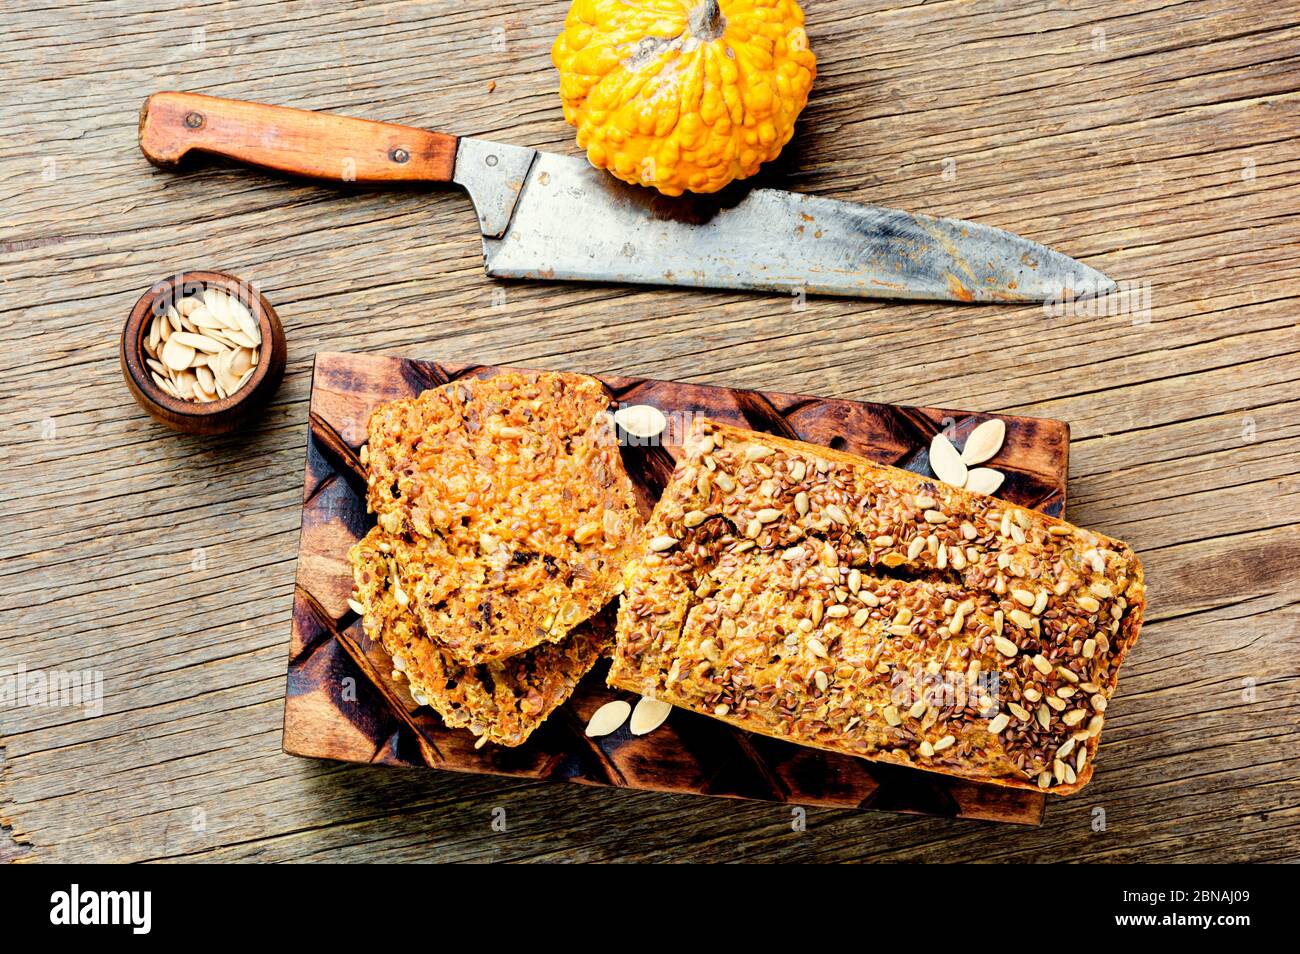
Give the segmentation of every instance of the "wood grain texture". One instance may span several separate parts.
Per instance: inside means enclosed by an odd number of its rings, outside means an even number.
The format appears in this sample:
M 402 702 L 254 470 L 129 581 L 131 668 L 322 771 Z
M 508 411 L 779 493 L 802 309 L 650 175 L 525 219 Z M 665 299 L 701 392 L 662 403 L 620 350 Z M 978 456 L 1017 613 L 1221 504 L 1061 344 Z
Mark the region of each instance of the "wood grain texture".
M 371 414 L 383 403 L 471 377 L 490 377 L 500 368 L 326 352 L 315 355 L 285 712 L 284 750 L 297 755 L 658 791 L 762 799 L 808 806 L 864 808 L 1035 825 L 1042 820 L 1045 797 L 809 749 L 760 736 L 678 709 L 663 727 L 641 739 L 623 730 L 601 738 L 587 738 L 583 728 L 600 705 L 629 695 L 606 687 L 604 662 L 585 678 L 573 696 L 523 746 L 475 748 L 472 734 L 447 727 L 433 711 L 415 705 L 383 647 L 368 637 L 348 602 L 354 579 L 345 554 L 376 522 L 365 506 L 367 472 L 359 457 Z M 602 379 L 613 406 L 654 405 L 669 422 L 661 441 L 624 444 L 621 455 L 646 519 L 671 476 L 689 420 L 700 417 L 852 452 L 929 476 L 928 446 L 941 429 L 963 447 L 968 434 L 988 417 L 950 410 L 907 407 L 612 376 Z M 1058 421 L 1006 416 L 1006 438 L 993 464 L 1007 475 L 999 497 L 1059 516 L 1067 502 L 1068 426 Z M 614 604 L 593 623 L 612 631 Z M 362 695 L 352 690 L 364 680 L 376 691 Z
M 0 856 L 30 859 L 499 860 L 1264 860 L 1300 855 L 1300 772 L 1293 742 L 1300 702 L 1300 538 L 1300 259 L 1300 16 L 1293 5 L 1210 0 L 1060 3 L 809 0 L 805 8 L 819 75 L 794 140 L 763 180 L 775 186 L 983 221 L 1044 242 L 1147 291 L 1145 310 L 1047 315 L 1039 306 L 980 308 L 594 286 L 500 283 L 486 279 L 469 199 L 452 189 L 341 191 L 212 163 L 174 174 L 150 167 L 135 143 L 143 96 L 167 88 L 273 102 L 579 154 L 561 115 L 549 54 L 566 2 L 414 4 L 261 1 L 190 8 L 140 0 L 90 8 L 15 0 L 0 39 L 0 209 L 0 433 L 4 433 L 0 653 L 4 667 L 95 669 L 104 675 L 104 709 L 0 707 Z M 305 761 L 280 750 L 312 355 L 325 349 L 576 370 L 1063 419 L 1072 426 L 1069 520 L 1131 542 L 1147 566 L 1151 615 L 1125 673 L 1093 784 L 1053 807 L 1041 829 L 816 808 L 797 831 L 790 807 Z M 115 361 L 119 330 L 132 304 L 156 279 L 186 267 L 215 267 L 257 281 L 284 323 L 289 355 L 284 383 L 256 432 L 214 439 L 177 435 L 152 422 L 129 397 Z

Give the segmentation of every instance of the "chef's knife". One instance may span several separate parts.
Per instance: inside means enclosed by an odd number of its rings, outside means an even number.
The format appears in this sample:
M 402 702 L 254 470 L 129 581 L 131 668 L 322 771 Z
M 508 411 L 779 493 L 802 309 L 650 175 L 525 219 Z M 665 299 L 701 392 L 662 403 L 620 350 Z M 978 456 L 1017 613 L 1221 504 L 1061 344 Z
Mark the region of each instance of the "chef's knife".
M 1099 272 L 1042 245 L 990 226 L 764 188 L 732 195 L 667 197 L 647 188 L 625 184 L 583 160 L 516 146 L 330 114 L 178 92 L 151 95 L 140 112 L 140 146 L 153 164 L 171 169 L 190 153 L 207 153 L 279 172 L 326 181 L 363 184 L 455 183 L 469 192 L 479 220 L 488 275 L 506 278 L 595 281 L 781 291 L 882 298 L 963 301 L 1039 301 L 1109 292 L 1115 284 Z

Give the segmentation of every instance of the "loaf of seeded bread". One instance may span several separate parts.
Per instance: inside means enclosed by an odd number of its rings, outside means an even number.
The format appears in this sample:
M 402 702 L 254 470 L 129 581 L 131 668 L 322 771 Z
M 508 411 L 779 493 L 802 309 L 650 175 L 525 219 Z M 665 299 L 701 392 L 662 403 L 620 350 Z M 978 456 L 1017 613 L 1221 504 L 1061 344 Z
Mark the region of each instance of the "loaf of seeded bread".
M 1145 605 L 1142 565 L 1127 545 L 1027 509 L 837 451 L 699 420 L 646 530 L 647 554 L 628 568 L 608 683 L 790 742 L 1009 787 L 1072 793 L 1086 784 L 1120 665 L 1137 638 Z

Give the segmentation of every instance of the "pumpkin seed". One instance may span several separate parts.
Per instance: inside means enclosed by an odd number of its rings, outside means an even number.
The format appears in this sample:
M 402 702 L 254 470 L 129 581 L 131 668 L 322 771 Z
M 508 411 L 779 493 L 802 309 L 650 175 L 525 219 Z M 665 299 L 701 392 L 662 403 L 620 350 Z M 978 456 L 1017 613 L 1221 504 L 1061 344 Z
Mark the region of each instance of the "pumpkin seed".
M 591 717 L 585 729 L 585 734 L 589 737 L 601 737 L 612 733 L 622 726 L 628 719 L 632 711 L 631 705 L 624 700 L 615 700 L 601 706 Z
M 179 373 L 172 377 L 172 383 L 179 397 L 185 400 L 192 399 L 197 382 L 197 378 L 192 371 L 186 370 Z
M 170 370 L 179 371 L 187 369 L 190 365 L 195 355 L 194 349 L 174 339 L 176 337 L 174 333 L 164 345 L 161 353 L 162 363 L 167 366 Z
M 209 287 L 205 289 L 202 295 L 204 303 L 208 309 L 224 328 L 230 330 L 238 330 L 238 325 L 230 313 L 231 297 L 219 289 Z
M 672 709 L 672 705 L 647 696 L 643 696 L 637 703 L 631 714 L 631 719 L 629 728 L 631 733 L 638 736 L 644 735 L 658 728 L 666 720 Z
M 236 373 L 232 367 L 234 359 L 237 353 L 237 349 L 232 349 L 218 354 L 218 372 L 224 388 L 229 395 L 236 392 L 242 384 L 241 376 Z
M 961 459 L 966 465 L 971 466 L 985 462 L 995 456 L 1001 448 L 1005 438 L 1005 423 L 999 419 L 990 419 L 977 426 L 969 435 L 961 453 Z
M 261 341 L 260 330 L 256 321 L 245 305 L 232 296 L 229 300 L 229 313 L 243 335 L 254 341 L 254 346 L 260 345 Z
M 201 303 L 191 310 L 188 318 L 194 325 L 207 331 L 221 331 L 224 327 L 208 310 L 205 305 Z M 187 298 L 182 301 L 198 301 L 193 298 Z
M 218 353 L 224 350 L 220 342 L 206 336 L 185 331 L 175 331 L 169 342 L 180 344 L 210 354 Z
M 966 465 L 950 440 L 942 433 L 937 433 L 932 440 L 929 453 L 930 467 L 938 479 L 957 487 L 964 487 L 967 481 L 968 471 Z
M 986 495 L 992 495 L 1000 488 L 1006 476 L 1000 471 L 990 468 L 972 468 L 968 472 L 965 488 L 971 492 Z
M 647 404 L 623 407 L 614 413 L 614 419 L 617 425 L 629 434 L 642 439 L 651 439 L 662 433 L 667 427 L 666 417 L 658 408 Z
M 258 341 L 238 330 L 231 330 L 220 336 L 233 345 L 245 348 L 252 349 L 258 346 Z

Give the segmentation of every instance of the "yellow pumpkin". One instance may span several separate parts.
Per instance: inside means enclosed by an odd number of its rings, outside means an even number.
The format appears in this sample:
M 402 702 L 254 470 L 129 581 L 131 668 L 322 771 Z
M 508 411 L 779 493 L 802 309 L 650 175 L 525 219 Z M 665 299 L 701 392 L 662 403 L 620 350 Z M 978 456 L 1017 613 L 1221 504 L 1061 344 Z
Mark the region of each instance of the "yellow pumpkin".
M 752 176 L 762 163 L 774 159 L 791 137 L 797 117 L 806 104 L 817 66 L 803 27 L 804 14 L 796 0 L 574 0 L 551 56 L 561 76 L 560 90 L 566 120 L 577 128 L 577 141 L 593 164 L 628 182 L 651 186 L 668 195 L 714 192 L 736 179 Z

